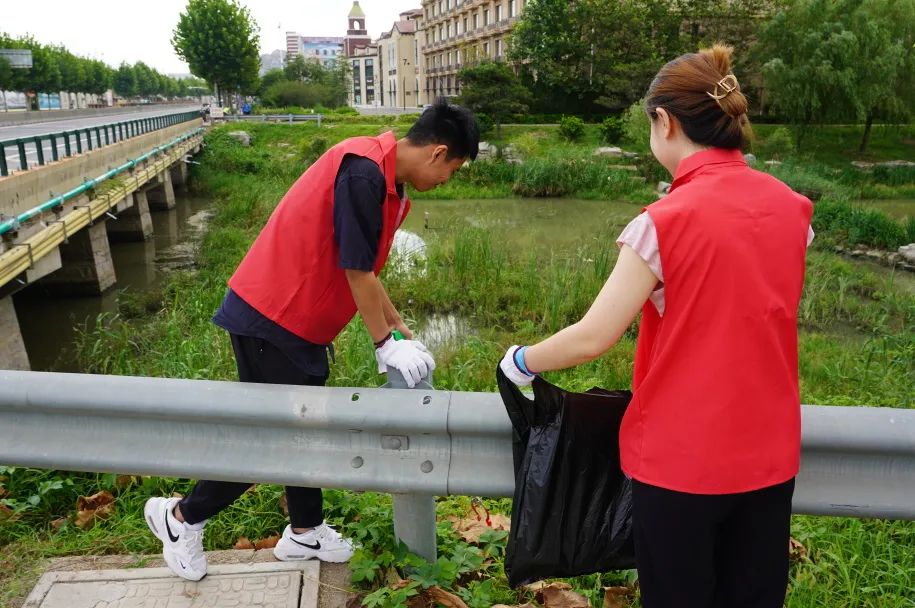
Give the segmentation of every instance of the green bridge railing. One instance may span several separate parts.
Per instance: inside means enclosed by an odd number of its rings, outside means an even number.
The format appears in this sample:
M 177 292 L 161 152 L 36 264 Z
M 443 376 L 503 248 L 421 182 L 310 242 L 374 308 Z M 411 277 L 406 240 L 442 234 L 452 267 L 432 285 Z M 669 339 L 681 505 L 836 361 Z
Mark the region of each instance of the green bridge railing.
M 18 170 L 29 170 L 33 165 L 44 166 L 49 160 L 53 161 L 79 154 L 152 132 L 203 117 L 200 111 L 191 111 L 118 122 L 59 132 L 0 141 L 0 176 L 8 176 L 10 172 L 9 153 L 15 160 L 18 156 Z M 28 161 L 30 156 L 35 158 L 32 164 Z

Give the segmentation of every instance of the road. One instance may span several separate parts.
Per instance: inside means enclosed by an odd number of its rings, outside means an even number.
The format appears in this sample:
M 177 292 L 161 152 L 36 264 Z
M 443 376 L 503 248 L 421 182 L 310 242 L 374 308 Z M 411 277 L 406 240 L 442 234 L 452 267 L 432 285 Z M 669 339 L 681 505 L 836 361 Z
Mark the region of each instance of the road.
M 200 104 L 183 105 L 153 108 L 127 114 L 121 113 L 108 114 L 104 113 L 70 119 L 0 127 L 0 142 L 20 138 L 27 138 L 66 131 L 70 131 L 119 122 L 135 120 L 189 111 L 196 111 L 200 109 Z M 10 171 L 20 169 L 19 155 L 16 145 L 4 147 Z M 31 142 L 26 148 L 26 155 L 30 166 L 38 163 L 36 146 Z M 45 141 L 43 146 L 46 162 L 52 158 L 50 142 Z M 65 146 L 62 140 L 57 140 L 58 153 L 62 158 L 65 154 Z M 88 148 L 85 134 L 81 134 L 80 139 L 84 150 Z M 76 147 L 75 138 L 71 137 L 71 147 L 75 153 Z

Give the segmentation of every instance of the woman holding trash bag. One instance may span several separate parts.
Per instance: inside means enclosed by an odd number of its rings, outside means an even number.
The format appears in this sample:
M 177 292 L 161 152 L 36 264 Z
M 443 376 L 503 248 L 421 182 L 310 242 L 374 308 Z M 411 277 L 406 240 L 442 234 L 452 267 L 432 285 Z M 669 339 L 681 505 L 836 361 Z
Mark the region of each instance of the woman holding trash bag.
M 806 249 L 812 239 L 810 201 L 773 177 L 749 168 L 741 153 L 748 130 L 747 102 L 731 69 L 731 47 L 719 45 L 679 57 L 661 68 L 646 95 L 652 153 L 674 175 L 669 194 L 644 210 L 619 236 L 620 254 L 614 270 L 584 318 L 537 345 L 510 347 L 499 366 L 518 386 L 530 383 L 536 373 L 571 367 L 594 359 L 611 348 L 642 309 L 634 369 L 633 394 L 619 434 L 622 469 L 633 479 L 633 528 L 642 599 L 645 608 L 782 608 L 787 584 L 791 501 L 800 458 L 800 414 L 797 342 L 797 310 L 804 282 Z

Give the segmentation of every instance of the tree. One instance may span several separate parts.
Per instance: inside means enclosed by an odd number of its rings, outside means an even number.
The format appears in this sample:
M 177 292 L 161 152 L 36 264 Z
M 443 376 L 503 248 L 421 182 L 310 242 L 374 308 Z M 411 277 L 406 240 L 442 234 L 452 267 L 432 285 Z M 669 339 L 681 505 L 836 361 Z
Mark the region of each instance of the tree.
M 773 106 L 785 119 L 799 127 L 798 148 L 812 125 L 832 121 L 865 121 L 865 129 L 859 149 L 862 153 L 866 151 L 874 118 L 903 118 L 914 101 L 911 96 L 913 27 L 911 19 L 915 12 L 911 5 L 914 0 L 795 0 L 768 23 L 762 31 L 758 50 L 763 60 L 763 72 Z M 908 9 L 909 20 L 906 24 L 896 22 Z
M 11 90 L 13 85 L 13 70 L 8 60 L 4 57 L 0 57 L 0 91 Z
M 113 80 L 113 87 L 115 91 L 119 96 L 124 98 L 137 96 L 137 83 L 133 68 L 124 61 L 115 73 Z
M 189 0 L 185 12 L 180 15 L 178 24 L 173 34 L 172 44 L 179 57 L 188 63 L 192 73 L 216 85 L 220 98 L 223 90 L 249 89 L 256 86 L 260 60 L 258 53 L 259 38 L 256 24 L 247 9 L 238 5 L 235 0 Z
M 503 63 L 484 61 L 478 65 L 462 69 L 458 76 L 462 86 L 459 102 L 475 112 L 486 114 L 495 122 L 497 136 L 501 131 L 501 125 L 510 114 L 527 112 L 530 94 L 510 67 Z
M 589 111 L 596 104 L 615 109 L 625 108 L 642 95 L 672 46 L 677 47 L 679 17 L 673 15 L 664 3 L 647 0 L 620 0 L 616 2 L 601 0 L 532 0 L 526 7 L 513 33 L 510 49 L 511 59 L 524 64 L 539 88 L 544 89 L 562 104 L 564 111 Z

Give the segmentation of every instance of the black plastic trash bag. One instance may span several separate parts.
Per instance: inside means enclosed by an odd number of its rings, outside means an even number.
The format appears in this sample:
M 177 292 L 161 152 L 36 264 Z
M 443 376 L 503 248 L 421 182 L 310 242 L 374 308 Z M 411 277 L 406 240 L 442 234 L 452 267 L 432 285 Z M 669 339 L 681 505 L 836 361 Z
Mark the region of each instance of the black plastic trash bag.
M 505 572 L 512 587 L 548 578 L 560 578 L 635 567 L 631 511 L 631 484 L 620 468 L 618 433 L 625 410 L 631 398 L 630 391 L 608 391 L 596 388 L 584 393 L 567 392 L 538 377 L 533 381 L 534 400 L 529 399 L 498 369 L 497 373 L 499 389 L 513 427 L 513 449 L 515 480 L 511 528 L 506 551 Z

